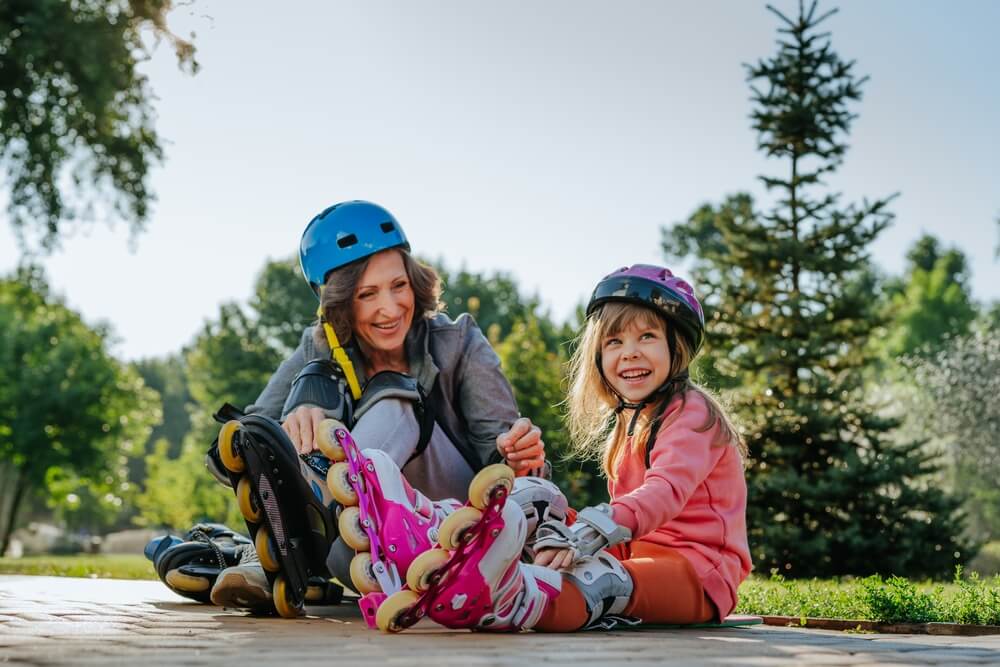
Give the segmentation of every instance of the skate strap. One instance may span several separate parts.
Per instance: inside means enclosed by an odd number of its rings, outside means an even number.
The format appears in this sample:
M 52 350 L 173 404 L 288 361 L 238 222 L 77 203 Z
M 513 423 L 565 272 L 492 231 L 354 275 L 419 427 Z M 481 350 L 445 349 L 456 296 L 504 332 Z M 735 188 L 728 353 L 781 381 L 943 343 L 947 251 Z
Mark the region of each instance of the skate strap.
M 219 423 L 225 424 L 227 422 L 233 420 L 238 420 L 245 416 L 244 412 L 238 408 L 227 402 L 226 402 L 213 414 L 213 418 Z

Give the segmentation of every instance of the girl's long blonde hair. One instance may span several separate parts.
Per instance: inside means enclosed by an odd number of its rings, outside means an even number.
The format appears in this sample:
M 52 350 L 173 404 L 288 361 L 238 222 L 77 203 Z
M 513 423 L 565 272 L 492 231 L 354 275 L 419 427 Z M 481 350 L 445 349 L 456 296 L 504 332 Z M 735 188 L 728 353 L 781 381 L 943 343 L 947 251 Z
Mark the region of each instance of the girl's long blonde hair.
M 679 378 L 688 368 L 695 354 L 685 336 L 671 333 L 669 323 L 650 308 L 630 303 L 614 301 L 605 304 L 589 317 L 570 362 L 570 388 L 568 396 L 568 422 L 572 444 L 572 453 L 580 457 L 600 460 L 605 474 L 612 479 L 617 479 L 616 470 L 623 455 L 629 450 L 645 457 L 646 438 L 654 425 L 647 415 L 640 416 L 632 437 L 626 435 L 628 420 L 620 418 L 616 411 L 620 399 L 604 378 L 600 370 L 602 342 L 612 335 L 620 333 L 634 323 L 644 327 L 659 327 L 670 342 L 671 367 L 667 378 L 678 378 L 655 403 L 667 402 L 679 395 L 683 404 L 691 393 L 701 395 L 708 408 L 708 418 L 698 430 L 705 433 L 719 425 L 713 446 L 733 445 L 746 458 L 746 448 L 738 432 L 715 397 L 709 392 L 686 377 Z

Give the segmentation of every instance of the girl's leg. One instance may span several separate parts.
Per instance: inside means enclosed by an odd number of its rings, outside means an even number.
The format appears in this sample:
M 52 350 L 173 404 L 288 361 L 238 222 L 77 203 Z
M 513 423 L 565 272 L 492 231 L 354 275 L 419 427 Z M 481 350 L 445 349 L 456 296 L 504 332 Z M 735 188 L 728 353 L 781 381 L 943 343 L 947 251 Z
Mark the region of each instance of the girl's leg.
M 630 544 L 632 554 L 622 563 L 631 575 L 634 583 L 634 589 L 631 599 L 622 614 L 640 619 L 645 623 L 692 624 L 710 622 L 717 614 L 715 606 L 707 597 L 691 563 L 677 550 L 647 541 L 638 540 Z
M 618 545 L 609 552 L 618 559 L 632 580 L 633 588 L 630 598 L 620 615 L 641 619 L 645 623 L 666 623 L 687 624 L 707 622 L 716 616 L 716 609 L 707 596 L 690 562 L 675 550 L 653 543 L 639 540 L 626 545 Z M 578 630 L 586 625 L 590 617 L 586 600 L 578 581 L 571 576 L 564 576 L 560 594 L 551 601 L 535 628 L 540 631 L 563 632 Z

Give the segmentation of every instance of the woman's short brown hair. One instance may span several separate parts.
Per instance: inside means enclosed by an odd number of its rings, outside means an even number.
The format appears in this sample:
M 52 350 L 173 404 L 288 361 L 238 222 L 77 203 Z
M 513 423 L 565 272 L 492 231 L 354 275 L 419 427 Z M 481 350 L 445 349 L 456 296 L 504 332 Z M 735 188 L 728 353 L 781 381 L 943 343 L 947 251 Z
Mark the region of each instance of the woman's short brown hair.
M 324 320 L 332 325 L 341 344 L 345 345 L 353 339 L 354 324 L 352 303 L 358 284 L 370 261 L 371 256 L 332 271 L 327 275 L 321 298 L 321 306 Z M 440 277 L 433 268 L 416 260 L 404 248 L 395 248 L 380 252 L 396 252 L 400 255 L 414 294 L 414 320 L 433 317 L 443 308 L 440 298 L 442 291 Z M 317 327 L 314 334 L 314 340 L 318 348 L 329 347 L 322 327 Z

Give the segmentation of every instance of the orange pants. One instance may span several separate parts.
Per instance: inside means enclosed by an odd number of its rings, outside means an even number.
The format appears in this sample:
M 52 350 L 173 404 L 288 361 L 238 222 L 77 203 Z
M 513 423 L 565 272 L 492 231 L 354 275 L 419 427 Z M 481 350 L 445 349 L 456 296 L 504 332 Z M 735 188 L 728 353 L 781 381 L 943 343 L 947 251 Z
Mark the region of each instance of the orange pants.
M 632 577 L 633 593 L 622 615 L 638 618 L 645 623 L 691 624 L 708 622 L 717 616 L 717 609 L 705 594 L 702 585 L 689 561 L 676 550 L 651 542 L 637 540 L 630 543 L 615 546 L 608 551 L 619 560 Z M 573 582 L 564 577 L 560 594 L 549 603 L 548 607 L 534 629 L 539 631 L 556 632 L 574 631 L 583 627 L 588 619 L 584 597 Z

